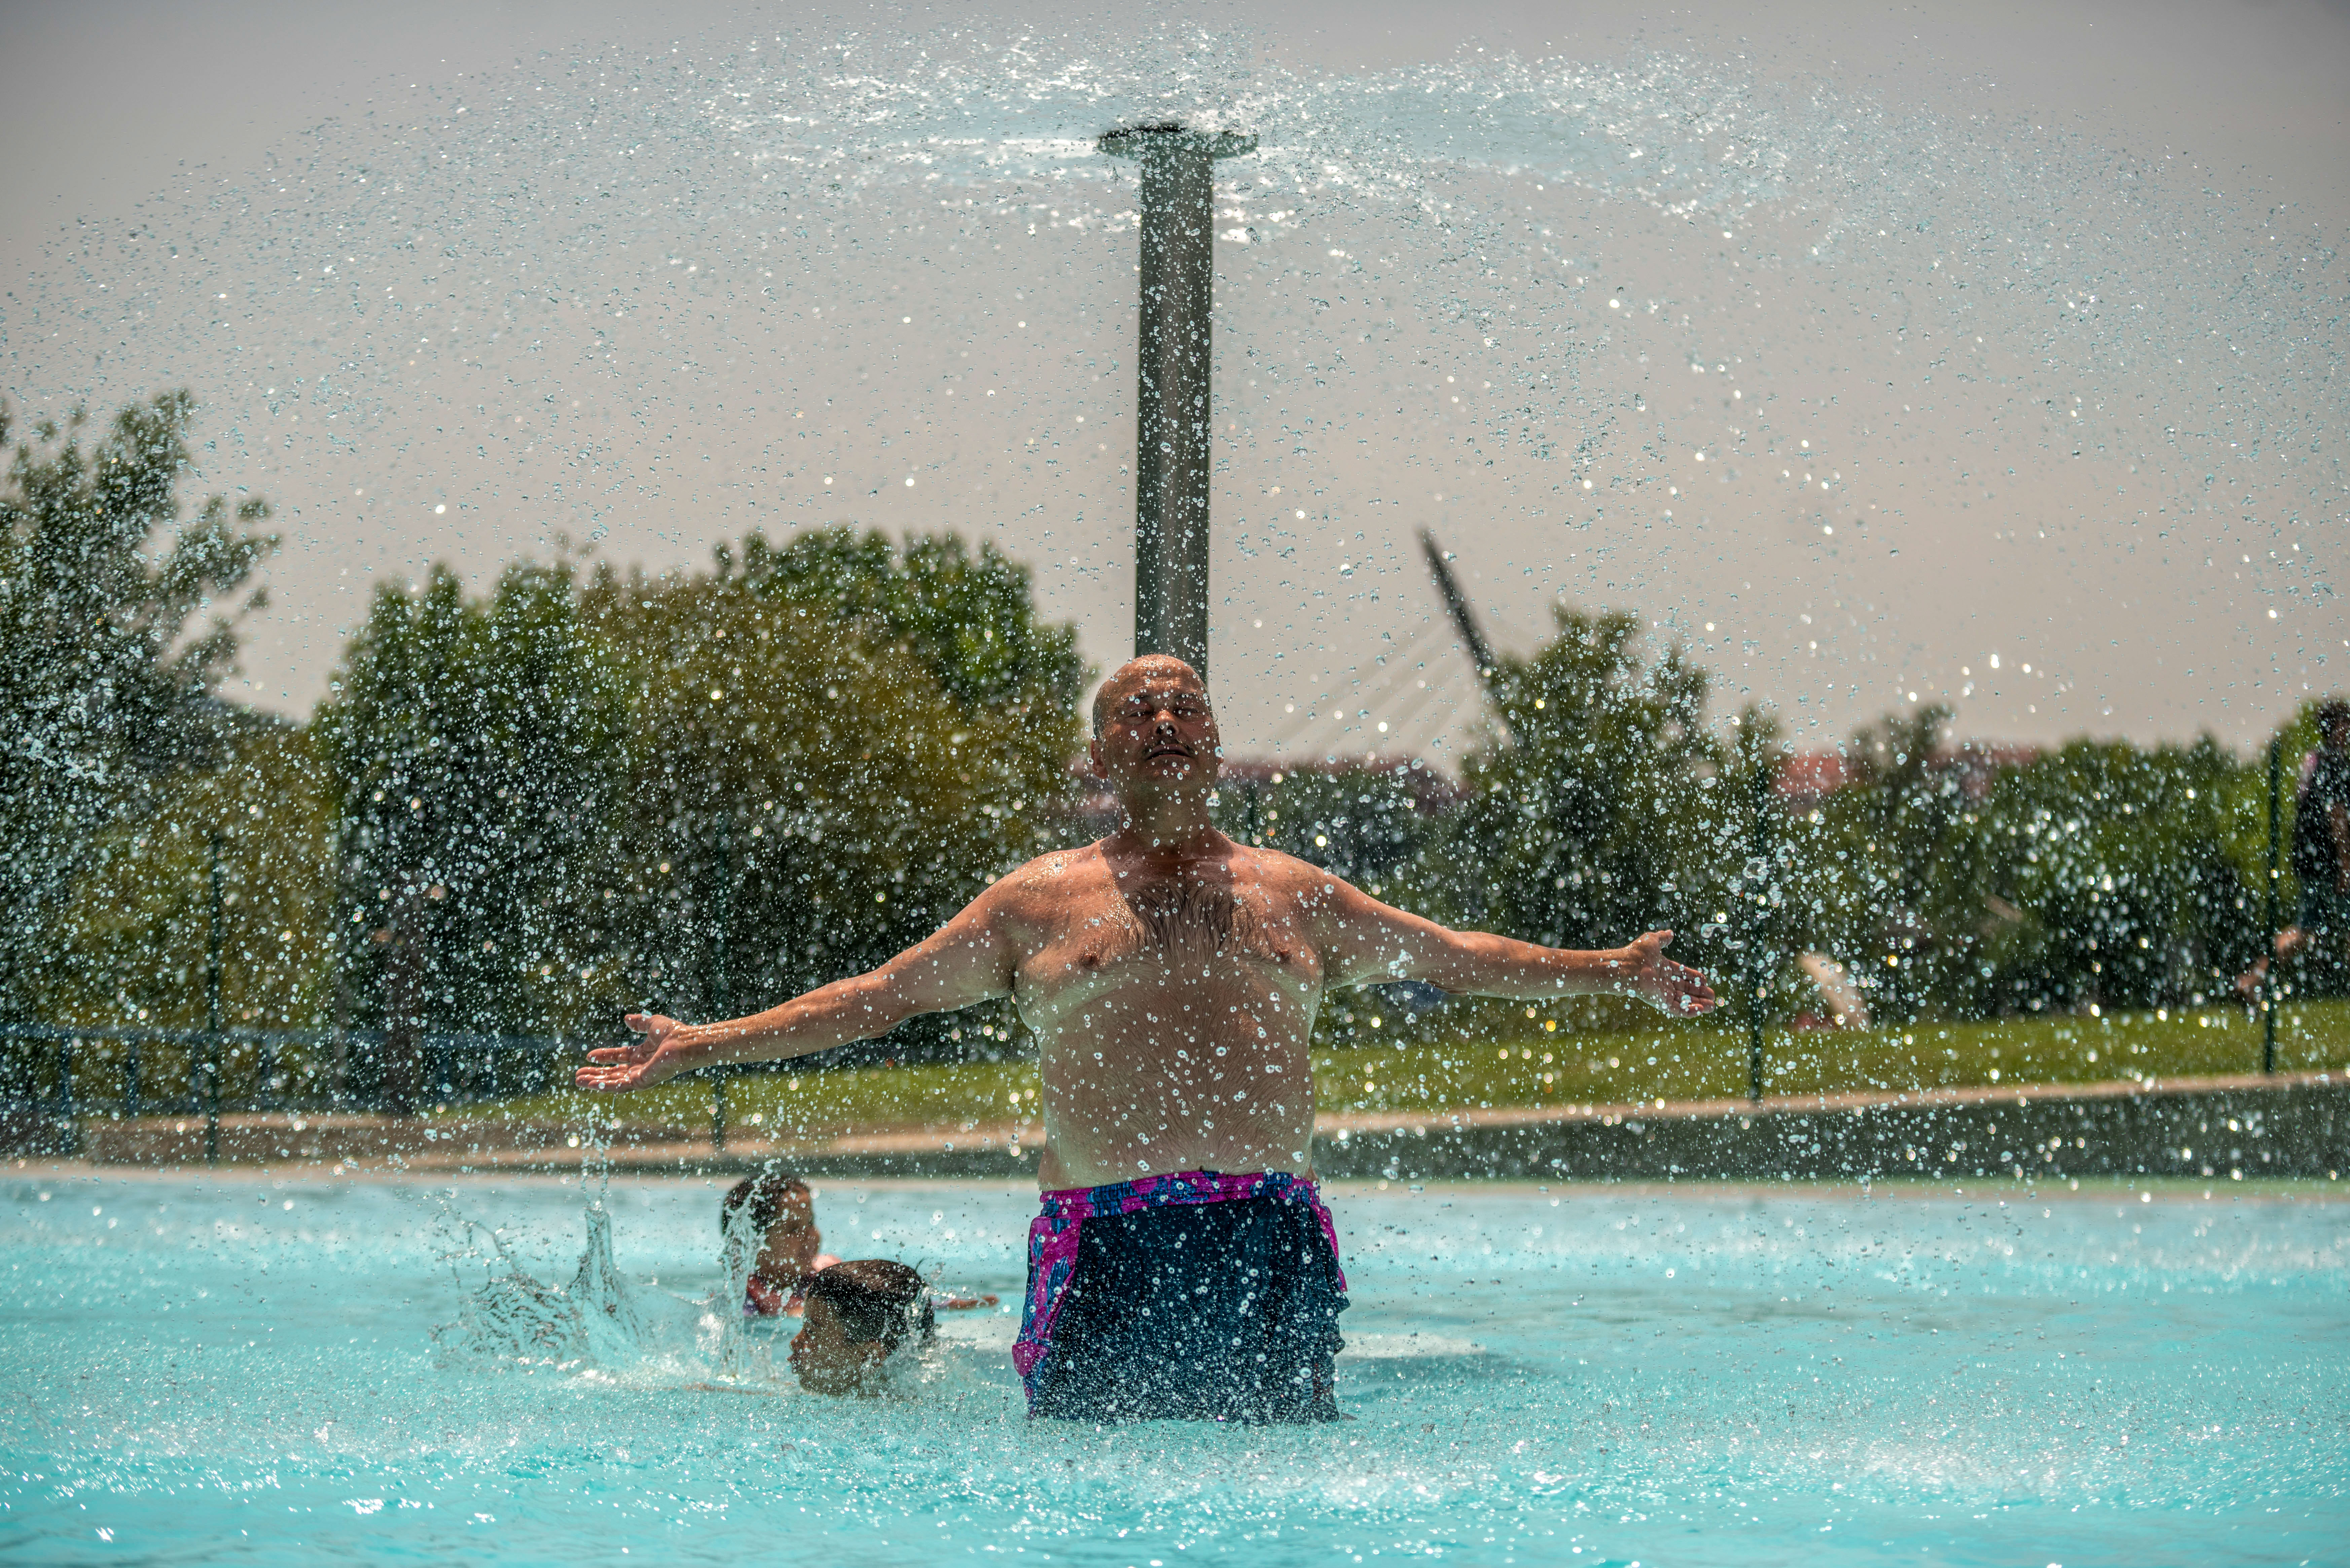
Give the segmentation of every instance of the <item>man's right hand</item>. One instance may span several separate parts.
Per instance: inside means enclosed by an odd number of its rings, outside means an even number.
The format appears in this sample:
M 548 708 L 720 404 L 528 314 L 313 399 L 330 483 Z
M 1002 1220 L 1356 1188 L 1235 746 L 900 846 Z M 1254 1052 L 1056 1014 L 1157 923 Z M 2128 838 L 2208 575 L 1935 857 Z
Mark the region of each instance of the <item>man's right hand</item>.
M 1719 1002 L 1703 973 L 1663 957 L 1663 950 L 1673 939 L 1674 933 L 1668 929 L 1648 932 L 1627 946 L 1607 966 L 1611 973 L 1622 976 L 1616 983 L 1625 994 L 1636 996 L 1677 1017 L 1711 1012 Z
M 687 1070 L 691 1064 L 682 1060 L 682 1034 L 687 1026 L 667 1016 L 655 1014 L 629 1014 L 624 1022 L 642 1038 L 623 1046 L 593 1049 L 588 1054 L 590 1064 L 577 1069 L 575 1078 L 577 1087 L 600 1092 L 617 1093 L 651 1086 Z

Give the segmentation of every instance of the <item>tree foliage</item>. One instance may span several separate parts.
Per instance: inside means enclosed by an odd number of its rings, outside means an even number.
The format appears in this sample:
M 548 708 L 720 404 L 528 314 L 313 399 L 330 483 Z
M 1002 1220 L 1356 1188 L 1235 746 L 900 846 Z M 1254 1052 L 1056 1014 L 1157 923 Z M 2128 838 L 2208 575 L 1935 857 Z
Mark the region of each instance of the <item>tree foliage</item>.
M 1620 611 L 1591 616 L 1560 608 L 1555 636 L 1527 659 L 1503 658 L 1492 678 L 1493 701 L 1507 733 L 1463 760 L 1463 802 L 1447 824 L 1437 849 L 1438 874 L 1428 891 L 1470 920 L 1524 940 L 1575 948 L 1609 947 L 1678 918 L 1697 890 L 1721 878 L 1728 840 L 1719 783 L 1725 753 L 1704 724 L 1707 678 L 1676 648 L 1648 657 L 1637 617 Z
M 1071 628 L 1038 620 L 1026 571 L 992 545 L 830 529 L 720 547 L 708 571 L 657 576 L 558 560 L 514 564 L 482 595 L 440 566 L 411 591 L 380 590 L 307 729 L 266 721 L 221 701 L 267 508 L 215 497 L 181 522 L 192 404 L 180 393 L 123 410 L 100 437 L 45 424 L 15 447 L 0 504 L 0 683 L 18 721 L 0 755 L 0 889 L 8 896 L 0 1003 L 64 1023 L 197 1023 L 216 863 L 227 1023 L 605 1034 L 622 1010 L 649 1003 L 695 1017 L 751 1011 L 882 961 L 1068 828 L 1066 794 L 1087 676 Z M 1676 648 L 1650 645 L 1636 616 L 1559 611 L 1551 640 L 1493 671 L 1494 732 L 1448 782 L 1419 764 L 1236 771 L 1216 805 L 1221 824 L 1441 919 L 1562 946 L 1605 947 L 1660 925 L 1680 931 L 1675 950 L 1781 1020 L 1805 1006 L 1792 957 L 1814 950 L 1844 963 L 1884 1021 L 2163 1004 L 2210 995 L 2262 950 L 2268 828 L 2264 769 L 2217 746 L 2082 742 L 1999 768 L 1949 745 L 1942 709 L 1891 714 L 1851 736 L 1844 786 L 1794 808 L 1774 785 L 1784 749 L 1762 714 L 1710 723 L 1706 676 Z M 869 1054 L 1005 1050 L 1014 1022 L 1003 1009 L 905 1028 Z M 1332 1008 L 1324 1034 L 1386 1037 L 1367 1021 L 1424 1003 L 1397 992 Z M 2306 709 L 2284 731 L 2283 831 L 2313 722 Z
M 1792 939 L 1838 959 L 1869 995 L 1873 1013 L 1885 1022 L 2184 1003 L 2221 993 L 2262 950 L 2260 887 L 2264 878 L 2265 811 L 2262 766 L 2237 759 L 2207 736 L 2187 745 L 2078 741 L 2030 759 L 1988 768 L 1945 742 L 1939 709 L 1866 727 L 1848 748 L 1856 777 L 1793 827 L 1802 898 Z
M 777 548 L 755 531 L 745 538 L 739 554 L 722 545 L 716 553 L 716 581 L 739 580 L 756 597 L 795 603 L 823 622 L 858 628 L 868 641 L 902 644 L 950 695 L 968 708 L 1011 711 L 1039 703 L 1075 710 L 1087 680 L 1072 625 L 1045 623 L 1035 618 L 1028 571 L 985 540 L 975 556 L 955 534 L 915 535 L 899 548 L 883 533 L 838 527 L 806 531 Z
M 207 974 L 217 925 L 222 1022 L 233 1030 L 313 1026 L 328 1014 L 333 977 L 334 815 L 307 733 L 290 723 L 247 726 L 217 758 L 156 778 L 145 810 L 116 821 L 96 839 L 47 943 L 68 961 L 45 970 L 31 1007 L 43 1021 L 94 1026 L 133 1024 L 170 1030 L 200 1029 L 208 1023 Z M 145 1092 L 151 1096 L 192 1094 L 185 1055 L 161 1052 L 147 1058 Z M 276 1053 L 278 1090 L 315 1088 L 328 1063 L 318 1054 Z M 248 1090 L 263 1060 L 252 1048 L 230 1050 L 224 1064 L 234 1092 Z
M 644 992 L 696 1016 L 769 1006 L 821 982 L 872 967 L 927 934 L 995 877 L 1051 845 L 1077 733 L 1074 683 L 1007 686 L 981 639 L 974 667 L 951 681 L 939 674 L 940 644 L 925 649 L 887 621 L 850 612 L 855 595 L 836 603 L 777 594 L 764 581 L 718 574 L 665 586 L 606 582 L 590 597 L 598 618 L 625 648 L 641 747 L 626 808 L 638 919 L 635 972 Z M 890 568 L 919 573 L 948 555 L 916 543 Z M 908 1025 L 910 1040 L 957 1025 Z
M 1948 711 L 1934 706 L 1887 716 L 1857 730 L 1843 749 L 1846 781 L 1814 805 L 1793 808 L 1775 784 L 1785 755 L 1774 726 L 1751 711 L 1722 734 L 1705 726 L 1705 679 L 1672 651 L 1645 655 L 1635 617 L 1559 612 L 1557 635 L 1526 660 L 1503 660 L 1493 687 L 1503 733 L 1465 760 L 1462 801 L 1399 879 L 1416 906 L 1468 923 L 1558 946 L 1605 947 L 1653 926 L 1677 928 L 1676 956 L 1711 971 L 1724 992 L 1777 1020 L 1820 1009 L 1791 961 L 1809 950 L 1835 959 L 1856 980 L 1879 1022 L 2184 1003 L 2220 994 L 2262 950 L 2266 832 L 2264 771 L 2204 738 L 2187 745 L 2084 741 L 1999 766 L 1947 741 Z M 2288 776 L 2315 733 L 2306 711 L 2287 728 Z
M 2076 742 L 1999 776 L 1981 801 L 1956 813 L 1935 859 L 1919 926 L 1931 943 L 1922 950 L 1918 982 L 1901 989 L 1901 1010 L 1971 1016 L 2102 1006 L 2147 1007 L 2219 992 L 2258 947 L 2239 904 L 2245 886 L 2223 850 L 2230 787 L 2246 770 L 2208 738 L 2193 745 L 2140 749 L 2126 742 Z
M 1024 572 L 989 547 L 973 556 L 951 536 L 889 542 L 829 532 L 776 551 L 754 535 L 705 573 L 667 576 L 522 564 L 479 600 L 440 568 L 412 595 L 383 590 L 315 723 L 344 833 L 347 954 L 356 1017 L 447 1030 L 567 1033 L 612 1029 L 620 1012 L 648 1004 L 697 1017 L 752 1011 L 879 961 L 934 927 L 993 877 L 1044 847 L 1061 803 L 1083 677 L 1070 628 L 1036 623 Z M 909 1027 L 909 1038 L 953 1035 L 952 1023 Z
M 338 928 L 364 1021 L 421 1023 L 452 1030 L 560 1033 L 579 1027 L 598 998 L 598 964 L 619 923 L 599 895 L 619 878 L 618 818 L 625 803 L 632 738 L 628 687 L 619 658 L 584 614 L 573 568 L 524 564 L 509 568 L 486 599 L 469 599 L 455 574 L 437 566 L 413 594 L 381 588 L 314 724 L 338 821 L 344 859 Z
M 183 390 L 121 409 L 105 432 L 85 446 L 81 417 L 41 423 L 14 447 L 0 499 L 0 701 L 11 721 L 0 760 L 0 1011 L 21 1012 L 42 984 L 47 930 L 57 919 L 71 882 L 108 829 L 151 808 L 157 779 L 221 757 L 237 721 L 215 698 L 234 660 L 236 616 L 262 602 L 257 589 L 237 601 L 275 538 L 253 531 L 269 511 L 258 498 L 234 504 L 216 494 L 182 524 L 180 493 L 191 465 L 188 439 L 195 405 Z M 0 409 L 0 446 L 11 434 L 6 410 Z

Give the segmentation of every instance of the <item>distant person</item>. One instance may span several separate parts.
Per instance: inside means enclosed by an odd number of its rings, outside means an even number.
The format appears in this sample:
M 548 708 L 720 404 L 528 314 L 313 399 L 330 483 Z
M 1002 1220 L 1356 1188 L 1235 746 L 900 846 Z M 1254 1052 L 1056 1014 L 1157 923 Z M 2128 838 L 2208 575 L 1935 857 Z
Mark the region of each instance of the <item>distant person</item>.
M 1708 1012 L 1716 1001 L 1703 976 L 1664 957 L 1670 931 L 1653 931 L 1613 950 L 1569 951 L 1449 929 L 1371 898 L 1336 877 L 1284 854 L 1234 843 L 1210 819 L 1222 749 L 1204 685 L 1184 661 L 1153 654 L 1123 665 L 1096 694 L 1090 759 L 1118 798 L 1121 826 L 1090 846 L 1045 855 L 995 881 L 935 934 L 881 966 L 745 1019 L 694 1026 L 653 1014 L 629 1018 L 640 1041 L 592 1052 L 576 1079 L 589 1089 L 631 1091 L 706 1065 L 798 1056 L 881 1034 L 911 1015 L 955 1010 L 1009 994 L 1039 1042 L 1045 1135 L 1038 1170 L 1044 1210 L 1029 1230 L 1029 1289 L 1014 1357 L 1035 1416 L 1103 1421 L 1168 1417 L 1291 1421 L 1333 1420 L 1336 1315 L 1347 1304 L 1334 1229 L 1313 1177 L 1314 1089 L 1308 1046 L 1318 1005 L 1332 989 L 1413 979 L 1450 991 L 1541 1001 L 1585 992 L 1636 995 L 1679 1015 Z
M 930 1291 L 919 1272 L 903 1263 L 888 1260 L 836 1262 L 800 1282 L 805 1310 L 802 1326 L 790 1341 L 789 1362 L 803 1389 L 827 1396 L 879 1393 L 887 1365 L 901 1349 L 927 1347 L 935 1338 L 935 1318 Z
M 811 1190 L 799 1177 L 770 1169 L 757 1177 L 745 1179 L 728 1190 L 722 1202 L 722 1236 L 731 1240 L 738 1234 L 757 1238 L 757 1251 L 745 1282 L 743 1314 L 753 1318 L 801 1314 L 803 1278 L 840 1262 L 821 1250 L 822 1237 L 815 1222 Z
M 2316 710 L 2321 748 L 2303 760 L 2289 862 L 2301 891 L 2297 921 L 2276 934 L 2272 957 L 2281 961 L 2306 955 L 2330 966 L 2350 964 L 2350 701 L 2329 700 Z M 2238 981 L 2238 990 L 2250 1002 L 2254 1000 L 2272 963 L 2265 956 Z

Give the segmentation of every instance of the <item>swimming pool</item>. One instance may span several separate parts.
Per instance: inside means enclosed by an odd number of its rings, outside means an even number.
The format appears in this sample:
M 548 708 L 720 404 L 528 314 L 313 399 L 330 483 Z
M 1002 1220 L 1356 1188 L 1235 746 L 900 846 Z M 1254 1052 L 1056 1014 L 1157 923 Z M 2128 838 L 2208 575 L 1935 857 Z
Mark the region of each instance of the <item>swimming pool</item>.
M 701 1179 L 615 1181 L 605 1199 L 636 1328 L 586 1357 L 469 1348 L 458 1318 L 484 1266 L 461 1257 L 469 1220 L 499 1227 L 527 1274 L 568 1282 L 580 1256 L 583 1197 L 576 1180 L 402 1185 L 252 1178 L 101 1179 L 18 1170 L 0 1189 L 6 1262 L 0 1555 L 22 1562 L 720 1562 L 1346 1564 L 1420 1557 L 1463 1563 L 2342 1562 L 2350 1559 L 2350 1204 L 2203 1190 L 1950 1190 L 1341 1189 L 1332 1194 L 1353 1294 L 1339 1393 L 1353 1419 L 1317 1429 L 1069 1428 L 1024 1422 L 1009 1364 L 1010 1313 L 949 1316 L 944 1348 L 902 1397 L 844 1403 L 727 1386 L 711 1314 L 717 1189 Z M 946 1282 L 1014 1293 L 1030 1193 L 1008 1185 L 828 1182 L 818 1212 L 833 1251 L 922 1261 Z

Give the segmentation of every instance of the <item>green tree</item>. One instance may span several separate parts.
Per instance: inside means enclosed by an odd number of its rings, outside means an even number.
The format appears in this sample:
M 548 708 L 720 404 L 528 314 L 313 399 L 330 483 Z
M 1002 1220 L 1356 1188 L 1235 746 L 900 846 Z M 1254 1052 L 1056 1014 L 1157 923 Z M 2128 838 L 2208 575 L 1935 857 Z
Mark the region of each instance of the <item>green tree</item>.
M 1061 814 L 1083 680 L 1071 628 L 1036 624 L 1024 571 L 989 548 L 972 556 L 953 539 L 914 540 L 902 551 L 837 533 L 796 555 L 752 539 L 705 573 L 660 576 L 521 563 L 482 599 L 440 567 L 412 594 L 381 591 L 314 724 L 338 819 L 348 994 L 353 1021 L 394 1027 L 387 1088 L 421 1093 L 401 1042 L 421 1029 L 564 1033 L 611 1030 L 626 1009 L 649 1003 L 696 1016 L 755 1008 L 876 962 L 920 936 L 1002 872 L 1045 847 Z M 993 1014 L 980 1037 L 951 1020 L 905 1033 L 953 1046 L 1009 1037 Z
M 871 967 L 926 934 L 993 878 L 1049 846 L 1066 802 L 1084 671 L 1053 651 L 1074 645 L 1070 628 L 1036 627 L 1023 573 L 986 551 L 993 607 L 975 628 L 916 623 L 889 603 L 940 606 L 972 569 L 959 543 L 916 539 L 902 553 L 858 548 L 826 557 L 827 576 L 737 571 L 723 552 L 713 573 L 672 582 L 599 577 L 588 603 L 630 670 L 635 731 L 646 739 L 631 782 L 625 838 L 639 924 L 629 946 L 637 983 L 660 1004 L 697 1016 L 764 1007 L 829 980 Z M 865 1054 L 994 1052 L 1011 1034 L 1009 1010 L 995 1007 L 972 1019 L 912 1022 Z M 999 662 L 1003 647 L 1050 654 Z M 763 560 L 755 537 L 744 556 Z
M 2140 749 L 2126 742 L 2074 742 L 2026 765 L 2003 770 L 1981 801 L 1963 805 L 1948 835 L 1925 901 L 1925 923 L 1936 933 L 1924 995 L 1941 1012 L 1977 1016 L 2086 1006 L 2149 1006 L 2215 992 L 2248 957 L 2244 870 L 2229 855 L 2247 769 L 2207 736 L 2191 745 Z
M 626 990 L 608 956 L 618 920 L 608 908 L 629 759 L 628 684 L 606 637 L 585 618 L 573 568 L 525 563 L 509 567 L 487 599 L 469 599 L 455 574 L 437 566 L 413 594 L 381 588 L 313 724 L 337 813 L 343 861 L 338 939 L 344 944 L 353 1019 L 399 1033 L 387 1065 L 394 1099 L 422 1088 L 409 1080 L 414 1031 L 574 1033 L 594 1019 L 607 1027 Z
M 809 530 L 775 547 L 756 531 L 746 536 L 738 554 L 723 545 L 714 553 L 717 581 L 739 579 L 757 597 L 800 604 L 831 623 L 859 628 L 870 640 L 903 643 L 951 695 L 968 705 L 996 710 L 1039 703 L 1075 711 L 1088 679 L 1072 624 L 1042 622 L 1035 617 L 1029 572 L 986 540 L 974 556 L 954 534 L 911 535 L 900 549 L 878 529 L 860 535 L 837 527 Z
M 1529 659 L 1502 659 L 1492 691 L 1507 736 L 1468 755 L 1463 769 L 1464 800 L 1447 821 L 1430 860 L 1424 895 L 1463 920 L 1546 945 L 1587 948 L 1616 944 L 1699 908 L 1734 873 L 1738 840 L 1720 776 L 1724 757 L 1703 726 L 1707 679 L 1676 647 L 1648 659 L 1640 652 L 1638 618 L 1620 611 L 1589 616 L 1562 608 L 1555 612 L 1559 632 Z
M 1766 1024 L 1783 1023 L 1810 1007 L 1810 990 L 1796 978 L 1795 956 L 1815 945 L 1823 908 L 1817 868 L 1817 821 L 1793 815 L 1779 793 L 1787 758 L 1783 728 L 1773 715 L 1752 706 L 1738 716 L 1715 783 L 1700 781 L 1701 814 L 1681 828 L 1706 849 L 1705 862 L 1684 872 L 1681 924 L 1692 940 L 1677 940 L 1675 955 L 1713 973 L 1731 1022 L 1748 1025 L 1758 1011 Z
M 1943 732 L 1951 713 L 1940 705 L 1928 705 L 1913 714 L 1892 713 L 1856 731 L 1843 752 L 1851 779 L 1821 804 L 1817 824 L 1798 825 L 1808 940 L 1842 962 L 1870 998 L 1872 1015 L 1886 1023 L 1917 1017 L 1946 986 L 1948 970 L 1968 946 L 1968 929 L 1945 932 L 1929 915 L 1943 843 L 1963 810 L 1962 776 L 1943 745 Z
M 156 778 L 146 811 L 116 822 L 98 837 L 48 940 L 64 961 L 51 967 L 39 993 L 39 1017 L 57 1023 L 186 1030 L 206 1025 L 214 866 L 219 871 L 220 991 L 224 1022 L 233 1029 L 313 1028 L 328 1021 L 333 904 L 333 815 L 306 731 L 282 722 L 245 728 L 210 765 L 182 769 Z M 273 1091 L 299 1093 L 322 1086 L 323 1054 L 265 1051 L 240 1043 L 224 1056 L 224 1088 L 233 1098 L 260 1087 L 260 1070 L 268 1065 Z M 148 1048 L 141 1064 L 143 1097 L 192 1095 L 189 1053 Z M 113 1095 L 123 1048 L 116 1045 L 109 1061 L 84 1054 L 83 1069 L 96 1093 Z
M 43 421 L 15 447 L 0 497 L 0 701 L 11 722 L 0 752 L 0 1013 L 20 1014 L 34 1003 L 57 950 L 47 939 L 96 843 L 110 828 L 151 808 L 158 781 L 175 770 L 220 757 L 237 722 L 215 694 L 234 661 L 236 617 L 262 602 L 257 588 L 237 600 L 275 539 L 252 531 L 269 510 L 258 498 L 234 504 L 216 494 L 182 524 L 179 492 L 191 463 L 187 440 L 195 405 L 183 390 L 121 409 L 105 433 L 85 448 L 78 414 L 63 425 Z M 0 409 L 0 446 L 10 439 L 8 415 Z

